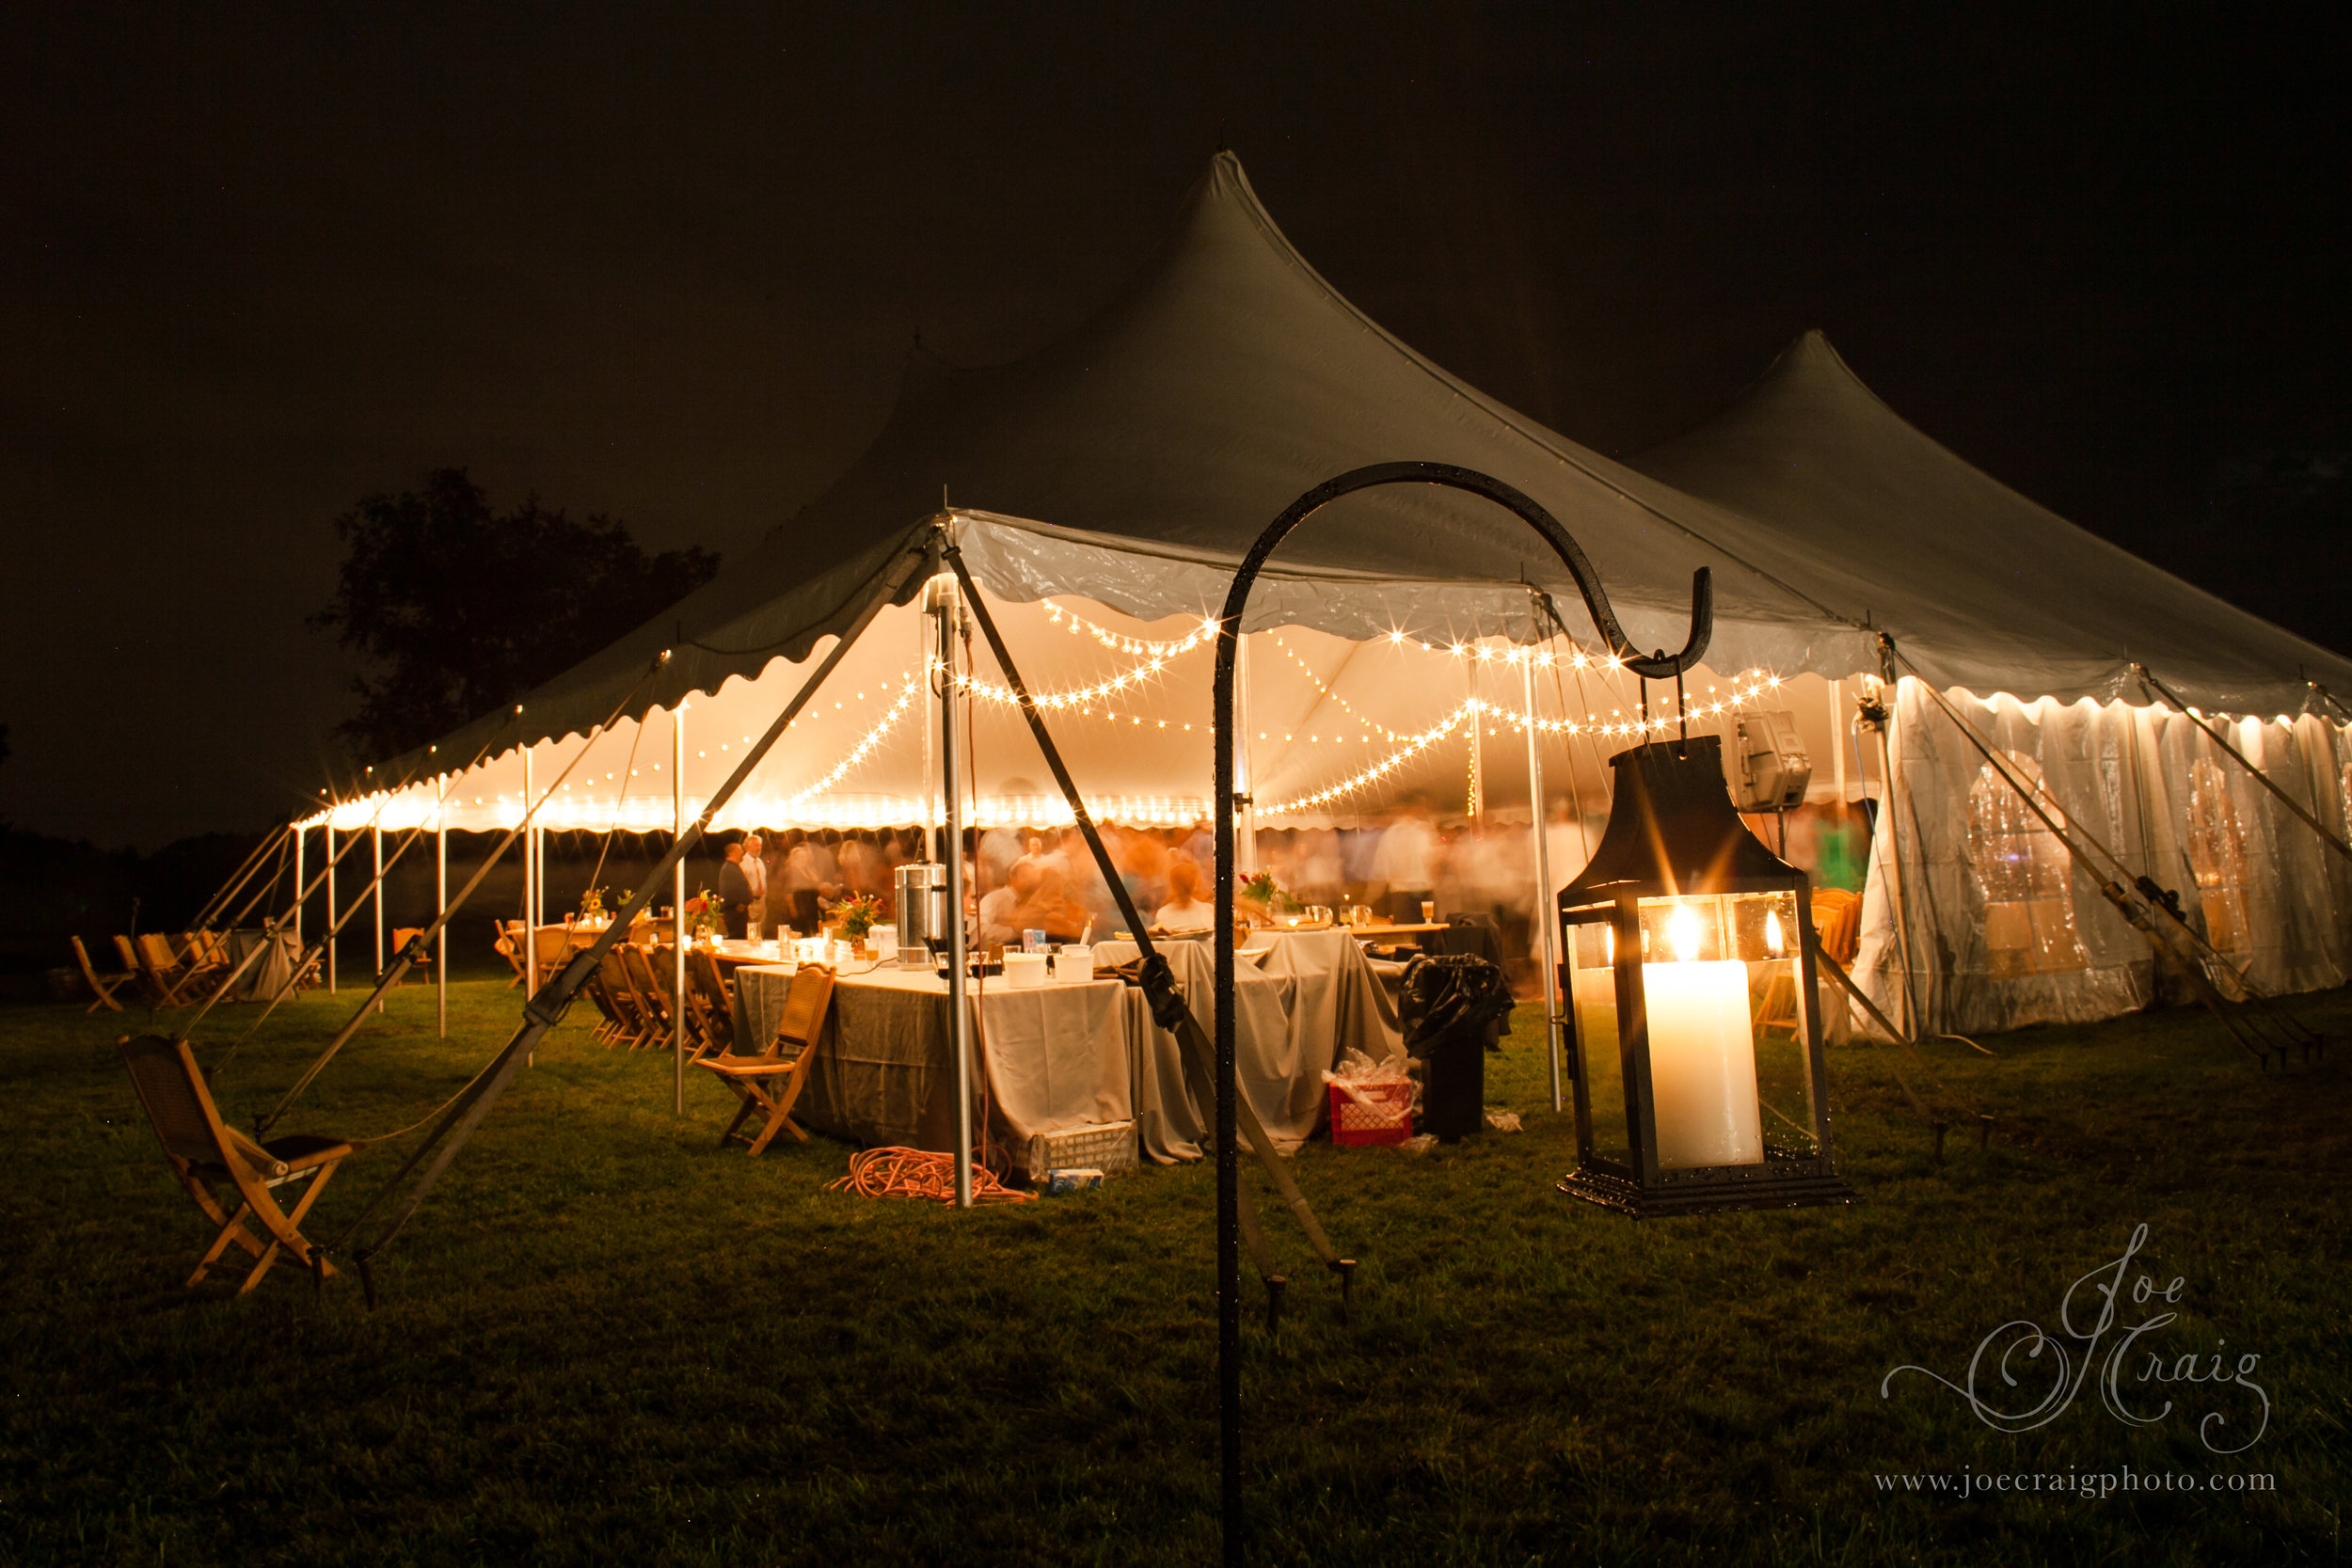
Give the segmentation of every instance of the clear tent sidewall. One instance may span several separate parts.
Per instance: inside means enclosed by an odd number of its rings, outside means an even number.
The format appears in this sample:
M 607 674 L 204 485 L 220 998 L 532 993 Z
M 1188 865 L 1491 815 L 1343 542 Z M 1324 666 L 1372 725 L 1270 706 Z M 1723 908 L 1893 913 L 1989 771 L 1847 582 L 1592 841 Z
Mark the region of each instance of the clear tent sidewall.
M 1994 908 L 2015 870 L 1998 865 L 1986 833 L 1987 800 L 2013 795 L 1915 677 L 1895 688 L 1889 750 L 1897 784 L 1893 804 L 1881 806 L 1855 977 L 1890 1017 L 1901 1018 L 1906 946 L 1920 1032 L 1994 1033 L 2037 1023 L 2094 1022 L 2165 999 L 2151 947 L 2099 892 L 2099 866 L 2074 863 L 2047 832 L 2022 834 L 2010 852 L 2043 860 L 2035 875 L 2062 890 L 2056 909 L 2063 923 Z M 2337 986 L 2352 976 L 2352 868 L 2183 714 L 2154 705 L 1982 698 L 1955 689 L 1947 698 L 1981 739 L 2037 777 L 2061 817 L 2117 852 L 2127 871 L 2177 893 L 2188 920 L 2262 992 L 2280 995 Z M 2308 715 L 2233 723 L 2231 741 L 2334 832 L 2349 827 L 2344 769 L 2352 752 L 2343 726 Z M 2002 925 L 2035 930 L 2033 949 L 1999 946 Z M 1883 862 L 1892 853 L 1899 875 L 1887 877 Z

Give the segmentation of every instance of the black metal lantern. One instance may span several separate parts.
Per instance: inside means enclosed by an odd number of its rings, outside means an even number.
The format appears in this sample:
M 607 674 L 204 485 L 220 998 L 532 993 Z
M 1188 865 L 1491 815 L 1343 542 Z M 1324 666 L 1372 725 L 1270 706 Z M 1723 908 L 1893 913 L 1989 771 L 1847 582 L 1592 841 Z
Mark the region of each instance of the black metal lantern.
M 1854 1196 L 1835 1172 L 1806 876 L 1772 854 L 1741 822 L 1727 793 L 1718 737 L 1701 736 L 1639 746 L 1612 758 L 1615 781 L 1612 817 L 1589 865 L 1561 893 L 1579 1164 L 1560 1190 L 1638 1216 L 1846 1202 Z

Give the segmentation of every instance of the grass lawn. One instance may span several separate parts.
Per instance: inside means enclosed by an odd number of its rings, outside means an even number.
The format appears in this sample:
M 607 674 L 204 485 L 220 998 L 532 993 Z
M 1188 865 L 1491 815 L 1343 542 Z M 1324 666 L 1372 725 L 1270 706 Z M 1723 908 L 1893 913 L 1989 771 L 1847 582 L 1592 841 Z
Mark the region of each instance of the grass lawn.
M 22 1255 L 0 1291 L 8 1378 L 0 1445 L 0 1559 L 27 1562 L 1200 1561 L 1216 1554 L 1211 1170 L 1146 1168 L 1090 1195 L 968 1213 L 828 1193 L 849 1150 L 822 1139 L 751 1160 L 713 1147 L 723 1095 L 698 1073 L 675 1121 L 668 1058 L 611 1053 L 559 1030 L 379 1269 L 384 1306 L 284 1265 L 250 1298 L 181 1285 L 210 1232 L 171 1181 L 110 1045 L 125 1022 L 63 1006 L 0 1012 L 8 1229 Z M 2264 1076 L 2193 1011 L 1987 1039 L 1998 1059 L 1936 1045 L 1935 1071 L 2000 1117 L 1988 1152 L 1963 1135 L 1938 1168 L 1879 1048 L 1838 1049 L 1830 1066 L 1851 1208 L 1633 1223 L 1556 1195 L 1572 1146 L 1524 1043 L 1490 1062 L 1489 1101 L 1525 1111 L 1527 1129 L 1422 1156 L 1310 1146 L 1296 1173 L 1338 1243 L 1363 1262 L 1352 1325 L 1285 1218 L 1268 1222 L 1297 1279 L 1280 1338 L 1269 1341 L 1249 1284 L 1247 1466 L 1255 1556 L 1266 1561 L 2274 1562 L 2338 1560 L 2348 1475 L 2346 1101 L 2352 993 L 2297 1004 L 2345 1046 L 2328 1064 Z M 2176 1306 L 2126 1304 L 2073 1403 L 2039 1431 L 1994 1432 L 1950 1389 L 1889 1369 L 1916 1362 L 1959 1381 L 1979 1341 L 2010 1319 L 2056 1328 L 2066 1286 L 2119 1255 L 2145 1223 L 2140 1272 L 2181 1284 Z M 412 988 L 360 1034 L 286 1127 L 362 1135 L 408 1122 L 464 1081 L 516 1022 L 516 993 L 487 981 L 453 987 L 453 1038 L 434 1037 L 430 990 Z M 310 996 L 281 1009 L 220 1082 L 224 1111 L 248 1125 L 357 1000 Z M 2269 1479 L 2270 1491 L 1941 1494 L 1882 1487 L 1894 1474 L 2121 1475 Z M 2196 1419 L 2219 1409 L 2218 1444 L 2242 1442 L 2261 1408 L 2242 1386 L 2142 1383 L 2145 1357 L 2257 1354 L 2268 1430 L 2235 1458 L 2201 1447 Z M 2135 1428 L 2104 1409 L 2095 1375 L 2122 1328 L 2168 1308 L 2180 1316 L 2133 1347 L 2118 1392 L 2155 1423 Z M 334 1235 L 394 1160 L 356 1159 L 322 1200 L 312 1233 Z M 1979 1391 L 2015 1409 L 2040 1400 L 2056 1356 L 2015 1357 L 2015 1390 L 1986 1368 Z M 199 1045 L 208 1064 L 251 1011 L 209 1020 Z

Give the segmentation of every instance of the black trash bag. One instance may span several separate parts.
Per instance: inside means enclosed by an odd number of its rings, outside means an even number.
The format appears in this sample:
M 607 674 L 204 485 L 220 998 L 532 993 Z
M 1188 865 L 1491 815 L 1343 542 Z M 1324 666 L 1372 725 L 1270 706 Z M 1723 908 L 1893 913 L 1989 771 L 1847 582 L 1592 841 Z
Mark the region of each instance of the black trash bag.
M 1415 958 L 1403 978 L 1401 1018 L 1406 1053 L 1424 1064 L 1421 1129 L 1449 1143 L 1482 1131 L 1484 1123 L 1484 1058 L 1487 1050 L 1494 1049 L 1515 1006 L 1502 969 L 1484 958 L 1464 955 Z

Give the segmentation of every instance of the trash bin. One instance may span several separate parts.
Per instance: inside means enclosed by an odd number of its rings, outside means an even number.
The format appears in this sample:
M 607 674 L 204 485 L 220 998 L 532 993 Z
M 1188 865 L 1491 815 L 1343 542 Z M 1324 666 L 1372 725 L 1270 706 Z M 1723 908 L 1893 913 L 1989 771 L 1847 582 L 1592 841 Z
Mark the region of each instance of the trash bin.
M 1423 1089 L 1420 1128 L 1450 1144 L 1483 1128 L 1485 1055 L 1499 1036 L 1514 1006 L 1503 970 L 1485 958 L 1465 955 L 1415 958 L 1404 974 L 1401 1014 L 1406 1050 L 1423 1064 Z

